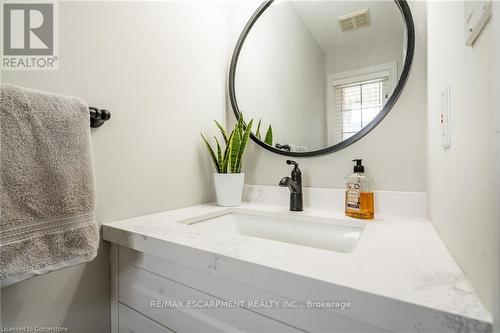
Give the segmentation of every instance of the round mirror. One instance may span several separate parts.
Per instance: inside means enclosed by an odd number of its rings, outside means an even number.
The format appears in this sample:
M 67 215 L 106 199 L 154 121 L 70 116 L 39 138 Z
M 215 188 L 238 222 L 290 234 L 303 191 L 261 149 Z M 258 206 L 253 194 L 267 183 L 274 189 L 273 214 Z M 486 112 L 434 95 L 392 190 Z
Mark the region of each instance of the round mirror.
M 393 106 L 405 85 L 410 70 L 414 48 L 414 28 L 411 13 L 406 1 L 324 1 L 266 1 L 254 13 L 241 34 L 234 51 L 229 74 L 229 89 L 231 105 L 236 116 L 243 112 L 245 120 L 254 119 L 252 139 L 264 148 L 280 154 L 291 156 L 311 156 L 334 152 L 351 144 L 363 137 L 383 119 Z

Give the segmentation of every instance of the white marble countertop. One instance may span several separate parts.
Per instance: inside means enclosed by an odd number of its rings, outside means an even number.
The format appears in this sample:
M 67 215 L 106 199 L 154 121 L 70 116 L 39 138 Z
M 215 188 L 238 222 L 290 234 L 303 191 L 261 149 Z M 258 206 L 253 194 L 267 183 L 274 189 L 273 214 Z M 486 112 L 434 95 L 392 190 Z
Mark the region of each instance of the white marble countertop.
M 448 251 L 430 222 L 426 218 L 377 215 L 375 220 L 368 222 L 354 251 L 350 253 L 340 253 L 251 237 L 226 233 L 199 231 L 178 221 L 226 209 L 212 204 L 205 204 L 186 208 L 104 224 L 103 235 L 105 240 L 207 271 L 222 277 L 293 299 L 330 295 L 337 298 L 342 297 L 359 305 L 346 315 L 386 329 L 397 331 L 406 330 L 421 331 L 447 326 L 443 331 L 461 331 L 457 327 L 472 327 L 474 331 L 490 331 L 492 318 L 478 299 L 466 278 Z M 304 213 L 289 212 L 287 207 L 245 201 L 240 207 L 248 209 L 349 220 L 343 213 L 305 208 Z M 392 321 L 391 327 L 384 327 L 387 318 L 382 308 L 398 314 Z M 436 321 L 432 324 L 411 323 L 411 319 L 421 316 Z

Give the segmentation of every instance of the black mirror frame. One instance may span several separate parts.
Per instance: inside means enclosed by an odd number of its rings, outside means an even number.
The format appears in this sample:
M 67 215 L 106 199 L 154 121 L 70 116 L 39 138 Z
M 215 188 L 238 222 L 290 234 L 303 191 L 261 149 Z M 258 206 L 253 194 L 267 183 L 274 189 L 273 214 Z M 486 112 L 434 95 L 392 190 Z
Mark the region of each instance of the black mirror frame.
M 414 53 L 415 43 L 415 31 L 414 24 L 410 9 L 406 0 L 394 0 L 400 10 L 405 22 L 407 34 L 407 51 L 404 66 L 401 75 L 392 95 L 386 103 L 384 107 L 375 118 L 358 132 L 346 140 L 329 147 L 318 150 L 307 152 L 291 152 L 278 149 L 265 143 L 260 140 L 252 133 L 250 135 L 253 141 L 262 147 L 277 154 L 288 156 L 305 157 L 317 156 L 332 153 L 342 149 L 361 139 L 381 122 L 395 104 L 403 90 L 410 73 Z M 245 40 L 253 26 L 264 12 L 275 0 L 265 0 L 254 13 L 245 26 L 236 44 L 231 60 L 228 84 L 230 103 L 236 118 L 241 114 L 236 99 L 235 84 L 235 78 L 238 58 Z

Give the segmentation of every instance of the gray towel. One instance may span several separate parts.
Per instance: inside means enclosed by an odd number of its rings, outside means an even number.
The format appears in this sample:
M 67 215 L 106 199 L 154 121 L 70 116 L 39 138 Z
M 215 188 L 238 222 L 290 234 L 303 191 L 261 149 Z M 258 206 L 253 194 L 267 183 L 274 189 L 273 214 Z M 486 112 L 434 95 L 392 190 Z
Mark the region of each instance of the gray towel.
M 99 242 L 98 227 L 94 217 L 95 195 L 95 188 L 91 150 L 88 106 L 81 99 L 53 94 L 5 84 L 0 84 L 0 132 L 1 136 L 0 157 L 0 273 L 1 286 L 5 286 L 50 271 L 92 260 L 96 255 Z

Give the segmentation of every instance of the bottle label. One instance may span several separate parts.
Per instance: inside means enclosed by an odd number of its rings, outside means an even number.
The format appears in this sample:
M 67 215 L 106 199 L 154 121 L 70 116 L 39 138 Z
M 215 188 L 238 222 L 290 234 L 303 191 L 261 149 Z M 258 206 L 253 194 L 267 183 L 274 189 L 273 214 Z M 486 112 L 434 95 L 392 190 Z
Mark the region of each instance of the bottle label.
M 347 183 L 346 198 L 346 209 L 359 211 L 360 209 L 360 196 L 361 184 L 356 182 L 352 183 Z

